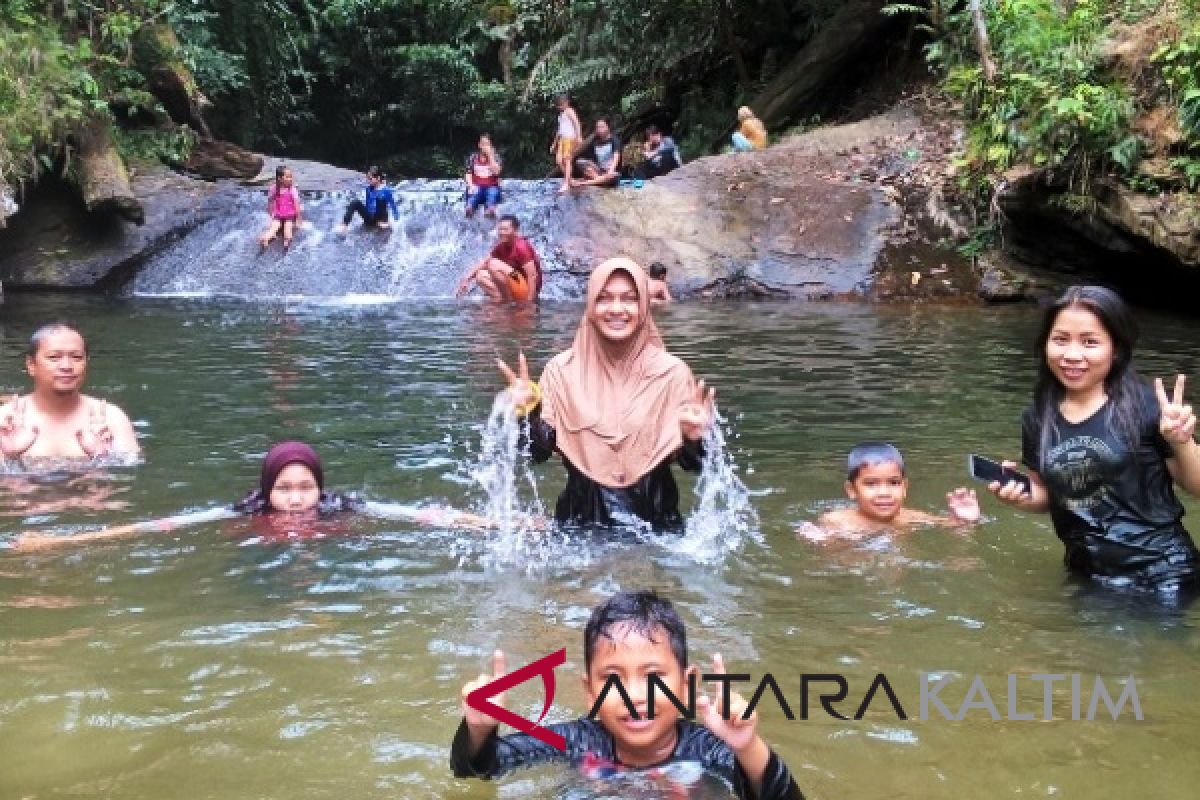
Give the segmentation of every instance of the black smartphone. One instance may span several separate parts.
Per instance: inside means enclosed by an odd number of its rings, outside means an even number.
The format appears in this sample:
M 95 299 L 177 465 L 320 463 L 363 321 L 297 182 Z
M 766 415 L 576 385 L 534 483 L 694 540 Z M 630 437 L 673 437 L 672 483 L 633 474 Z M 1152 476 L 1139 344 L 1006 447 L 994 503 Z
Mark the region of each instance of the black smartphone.
M 1023 486 L 1025 492 L 1031 494 L 1032 490 L 1030 478 L 1026 475 L 1017 471 L 1004 469 L 1001 463 L 972 453 L 969 457 L 968 470 L 970 475 L 979 480 L 988 483 L 995 481 L 1006 484 L 1010 481 L 1016 481 Z

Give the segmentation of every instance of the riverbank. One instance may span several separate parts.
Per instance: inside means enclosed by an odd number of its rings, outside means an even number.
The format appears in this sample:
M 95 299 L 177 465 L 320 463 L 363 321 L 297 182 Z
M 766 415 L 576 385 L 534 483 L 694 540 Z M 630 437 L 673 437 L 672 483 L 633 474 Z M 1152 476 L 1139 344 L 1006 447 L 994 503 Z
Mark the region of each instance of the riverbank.
M 972 237 L 979 224 L 967 206 L 955 203 L 956 158 L 964 136 L 936 95 L 910 95 L 878 114 L 850 124 L 825 126 L 783 137 L 764 151 L 701 157 L 641 188 L 577 191 L 566 197 L 547 196 L 537 241 L 548 270 L 579 282 L 595 262 L 619 253 L 666 264 L 674 293 L 686 298 L 761 297 L 913 303 L 1014 301 L 1038 297 L 1079 276 L 1079 270 L 1031 269 L 1001 251 L 977 246 Z M 278 158 L 262 157 L 259 175 L 243 180 L 181 174 L 163 167 L 131 168 L 131 188 L 147 214 L 141 226 L 115 215 L 87 213 L 67 186 L 47 180 L 31 194 L 0 236 L 0 283 L 10 290 L 120 290 L 149 261 L 166 253 L 176 261 L 188 261 L 191 233 L 210 222 L 247 212 L 247 192 L 262 191 L 271 181 Z M 314 197 L 359 191 L 362 173 L 315 162 L 288 160 L 301 191 Z M 401 192 L 453 186 L 453 182 L 419 181 L 400 184 Z M 245 217 L 248 236 L 261 221 Z M 1026 242 L 1016 230 L 1008 242 Z

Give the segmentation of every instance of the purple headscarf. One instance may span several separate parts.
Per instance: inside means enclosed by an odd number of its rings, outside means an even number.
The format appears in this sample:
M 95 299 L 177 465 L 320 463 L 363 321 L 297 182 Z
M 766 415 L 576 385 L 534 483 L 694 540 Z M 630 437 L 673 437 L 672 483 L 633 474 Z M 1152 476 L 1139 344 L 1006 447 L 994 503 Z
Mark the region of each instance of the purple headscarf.
M 264 498 L 269 496 L 280 473 L 287 466 L 298 463 L 308 467 L 314 476 L 319 488 L 324 489 L 324 478 L 322 465 L 319 456 L 310 445 L 297 441 L 286 441 L 274 445 L 263 460 L 259 489 Z

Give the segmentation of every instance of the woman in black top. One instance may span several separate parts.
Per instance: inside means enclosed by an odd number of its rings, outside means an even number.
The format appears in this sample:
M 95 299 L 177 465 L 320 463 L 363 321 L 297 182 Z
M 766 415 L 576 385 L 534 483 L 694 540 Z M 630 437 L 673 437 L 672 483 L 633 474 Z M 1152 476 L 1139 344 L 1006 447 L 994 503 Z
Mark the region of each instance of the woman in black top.
M 1109 582 L 1113 579 L 1165 592 L 1197 587 L 1198 559 L 1196 547 L 1181 522 L 1184 511 L 1174 492 L 1175 483 L 1191 494 L 1200 494 L 1200 450 L 1193 437 L 1197 419 L 1183 398 L 1185 376 L 1179 375 L 1170 399 L 1158 378 L 1152 391 L 1132 366 L 1137 334 L 1135 319 L 1118 294 L 1098 286 L 1072 286 L 1047 312 L 1037 343 L 1039 371 L 1033 403 L 1022 416 L 1022 460 L 1031 471 L 1031 491 L 1027 492 L 1015 481 L 988 487 L 1002 500 L 1023 509 L 1050 513 L 1057 534 L 1065 546 L 1065 563 L 1072 571 Z
M 532 458 L 539 463 L 560 452 L 568 472 L 567 486 L 557 502 L 556 517 L 561 522 L 610 524 L 622 517 L 635 517 L 657 527 L 680 525 L 679 494 L 670 468 L 673 461 L 694 472 L 702 468 L 702 439 L 712 422 L 713 391 L 696 382 L 686 364 L 666 351 L 650 314 L 648 279 L 641 267 L 627 258 L 606 260 L 593 271 L 588 284 L 588 306 L 571 348 L 559 354 L 546 366 L 539 385 L 532 383 L 522 355 L 517 373 L 501 362 L 500 367 L 510 383 L 509 394 L 516 409 L 529 415 Z

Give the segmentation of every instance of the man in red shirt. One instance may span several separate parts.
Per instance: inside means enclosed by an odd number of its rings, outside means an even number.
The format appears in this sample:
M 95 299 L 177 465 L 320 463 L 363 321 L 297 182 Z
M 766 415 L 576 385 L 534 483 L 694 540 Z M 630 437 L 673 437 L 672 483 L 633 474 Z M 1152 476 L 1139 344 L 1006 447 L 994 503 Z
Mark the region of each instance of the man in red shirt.
M 542 286 L 542 272 L 539 258 L 528 241 L 517 234 L 520 222 L 512 215 L 503 215 L 497 225 L 498 243 L 486 257 L 464 276 L 457 289 L 456 296 L 461 297 L 469 291 L 473 283 L 478 284 L 490 300 L 500 303 L 516 302 L 521 303 L 536 302 Z

